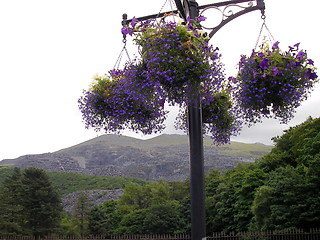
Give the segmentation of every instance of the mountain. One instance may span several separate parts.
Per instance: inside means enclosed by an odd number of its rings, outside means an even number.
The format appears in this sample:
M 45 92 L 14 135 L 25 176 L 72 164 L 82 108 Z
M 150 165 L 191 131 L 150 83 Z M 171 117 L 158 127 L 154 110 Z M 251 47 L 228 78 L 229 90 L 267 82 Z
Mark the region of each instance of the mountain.
M 13 166 L 24 168 L 32 166 L 50 171 L 61 172 L 76 172 L 84 174 L 100 176 L 118 176 L 133 177 L 148 180 L 157 180 L 161 179 L 170 180 L 184 180 L 188 177 L 189 171 L 189 152 L 188 137 L 185 135 L 169 135 L 165 134 L 146 140 L 137 139 L 130 137 L 106 134 L 71 147 L 57 151 L 58 152 L 22 156 L 15 159 L 7 159 L 0 162 L 0 166 Z M 248 144 L 236 142 L 220 147 L 213 146 L 209 137 L 204 136 L 204 158 L 205 172 L 210 169 L 227 170 L 233 168 L 239 163 L 252 161 L 268 153 L 273 147 L 261 144 Z

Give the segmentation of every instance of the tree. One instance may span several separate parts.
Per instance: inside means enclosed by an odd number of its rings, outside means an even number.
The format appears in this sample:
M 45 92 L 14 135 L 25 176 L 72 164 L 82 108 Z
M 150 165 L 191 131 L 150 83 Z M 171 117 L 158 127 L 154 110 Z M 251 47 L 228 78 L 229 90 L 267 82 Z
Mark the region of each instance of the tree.
M 56 233 L 59 235 L 70 236 L 78 236 L 78 230 L 74 223 L 72 218 L 70 214 L 66 212 L 63 212 L 62 215 L 62 217 L 59 229 L 58 230 Z
M 269 230 L 265 227 L 270 225 L 269 221 L 271 213 L 271 208 L 270 208 L 272 200 L 272 198 L 273 188 L 269 186 L 261 186 L 255 193 L 254 201 L 252 207 L 252 212 L 254 216 L 253 220 L 253 224 L 251 226 L 251 230 Z
M 260 169 L 256 168 L 256 164 L 247 164 L 247 171 L 243 172 L 243 177 L 240 183 L 240 185 L 237 189 L 235 193 L 236 197 L 236 201 L 234 207 L 236 210 L 236 214 L 234 217 L 235 222 L 237 223 L 235 231 L 239 232 L 240 231 L 248 231 L 249 224 L 252 219 L 253 215 L 251 211 L 251 206 L 252 206 L 256 189 L 263 185 L 265 181 L 265 173 Z
M 145 208 L 149 206 L 150 204 L 151 193 L 149 188 L 140 185 L 136 183 L 131 183 L 126 186 L 124 190 L 124 194 L 120 197 L 119 206 L 122 207 L 126 208 L 130 211 L 134 209 L 141 208 Z
M 89 219 L 88 230 L 89 228 L 89 233 L 95 235 L 101 235 L 108 236 L 116 233 L 115 232 L 115 231 L 118 227 L 122 217 L 122 214 L 118 210 L 117 206 L 119 202 L 112 200 L 110 200 L 92 209 L 90 213 Z
M 189 186 L 189 181 L 185 181 L 181 182 L 177 181 L 171 181 L 167 183 L 169 187 L 169 191 L 170 195 L 169 198 L 172 200 L 176 200 L 180 201 L 181 200 L 188 196 L 189 196 L 189 191 L 190 193 Z
M 214 196 L 216 193 L 218 187 L 221 182 L 221 174 L 218 170 L 212 169 L 211 169 L 209 173 L 206 174 L 205 179 L 205 188 L 206 196 L 209 197 Z
M 320 196 L 319 192 L 320 184 L 320 118 L 314 119 L 308 118 L 305 122 L 297 126 L 289 128 L 282 136 L 274 138 L 276 145 L 270 153 L 262 158 L 257 165 L 267 173 L 267 177 L 266 188 L 259 189 L 255 196 L 253 210 L 255 217 L 255 222 L 258 228 L 262 229 L 307 228 L 319 226 L 320 222 L 320 212 L 319 208 L 320 202 Z M 266 205 L 260 195 L 265 195 L 268 200 Z
M 147 210 L 148 209 L 135 209 L 129 213 L 125 215 L 124 215 L 119 224 L 119 227 L 115 230 L 115 234 L 126 235 L 138 234 L 142 234 L 145 233 L 145 227 L 143 223 L 146 216 Z
M 23 197 L 21 193 L 22 189 L 21 181 L 22 175 L 20 168 L 14 168 L 13 174 L 9 176 L 4 180 L 3 186 L 0 190 L 0 231 L 1 235 L 19 235 L 23 233 L 23 224 L 25 217 L 23 209 L 21 203 Z
M 52 186 L 47 175 L 44 170 L 30 167 L 24 170 L 23 175 L 21 181 L 23 187 L 22 190 L 23 200 L 21 203 L 23 210 L 26 215 L 26 220 L 25 227 L 30 230 L 30 233 L 37 238 L 45 236 L 53 232 L 59 225 L 61 217 L 62 208 L 59 196 L 55 189 Z
M 207 204 L 207 225 L 208 233 L 217 231 L 232 232 L 247 231 L 250 222 L 253 216 L 251 209 L 255 190 L 259 187 L 264 184 L 265 175 L 263 171 L 257 168 L 255 164 L 240 164 L 235 168 L 226 172 L 220 176 L 213 170 L 207 177 L 207 188 L 206 186 L 208 197 L 206 202 Z
M 88 232 L 89 216 L 92 206 L 91 202 L 89 200 L 88 195 L 82 192 L 80 194 L 78 199 L 72 210 L 72 214 L 75 225 L 78 229 L 81 236 L 86 236 L 87 232 Z
M 154 234 L 171 234 L 180 232 L 183 227 L 185 221 L 182 218 L 179 213 L 179 201 L 165 201 L 165 202 L 158 204 L 153 205 L 148 208 L 143 222 L 145 233 Z
M 301 215 L 307 210 L 306 199 L 309 197 L 305 195 L 305 183 L 304 174 L 300 170 L 288 165 L 287 167 L 282 167 L 271 173 L 269 175 L 267 186 L 271 187 L 270 215 L 264 216 L 267 218 L 266 225 L 262 228 L 273 230 L 280 230 L 290 228 L 300 228 Z
M 275 146 L 270 153 L 263 157 L 258 163 L 260 168 L 262 168 L 265 172 L 269 172 L 274 170 L 280 167 L 285 167 L 286 165 L 290 165 L 296 167 L 300 164 L 308 164 L 307 162 L 303 162 L 302 159 L 304 159 L 306 155 L 315 156 L 320 150 L 319 145 L 320 147 L 320 118 L 314 119 L 313 120 L 310 116 L 306 121 L 301 124 L 294 127 L 288 128 L 282 136 L 273 138 L 274 143 L 275 141 Z
M 93 209 L 90 214 L 89 229 L 91 234 L 101 234 L 106 235 L 117 234 L 168 233 L 174 233 L 190 231 L 190 202 L 188 196 L 188 186 L 186 182 L 182 183 L 174 182 L 166 182 L 162 180 L 156 182 L 151 182 L 143 186 L 136 184 L 130 184 L 125 187 L 124 192 L 119 201 L 109 201 Z

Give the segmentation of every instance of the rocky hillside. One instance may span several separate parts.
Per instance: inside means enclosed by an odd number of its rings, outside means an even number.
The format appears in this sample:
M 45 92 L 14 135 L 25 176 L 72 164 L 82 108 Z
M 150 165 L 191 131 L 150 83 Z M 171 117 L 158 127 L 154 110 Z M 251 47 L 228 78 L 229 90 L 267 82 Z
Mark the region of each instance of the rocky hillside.
M 72 212 L 76 202 L 79 200 L 80 194 L 88 195 L 88 199 L 92 208 L 103 203 L 110 200 L 118 200 L 121 195 L 123 195 L 123 189 L 117 189 L 115 190 L 95 190 L 79 191 L 71 193 L 63 197 L 62 200 L 63 210 L 66 212 L 70 213 Z
M 90 175 L 103 176 L 120 176 L 141 178 L 147 180 L 157 180 L 161 179 L 170 180 L 184 180 L 188 177 L 189 171 L 189 149 L 187 136 L 179 135 L 167 135 L 166 134 L 147 140 L 142 140 L 124 136 L 112 135 L 104 135 L 71 147 L 53 153 L 49 153 L 34 155 L 27 155 L 14 159 L 8 159 L 0 162 L 0 166 L 13 166 L 24 168 L 31 166 L 44 169 L 49 171 L 66 172 L 76 172 Z M 248 144 L 233 142 L 229 145 L 218 147 L 212 146 L 210 138 L 205 137 L 204 142 L 205 169 L 206 171 L 212 168 L 220 170 L 227 170 L 232 168 L 240 162 L 246 162 L 251 161 L 264 155 L 270 151 L 272 147 L 261 144 Z

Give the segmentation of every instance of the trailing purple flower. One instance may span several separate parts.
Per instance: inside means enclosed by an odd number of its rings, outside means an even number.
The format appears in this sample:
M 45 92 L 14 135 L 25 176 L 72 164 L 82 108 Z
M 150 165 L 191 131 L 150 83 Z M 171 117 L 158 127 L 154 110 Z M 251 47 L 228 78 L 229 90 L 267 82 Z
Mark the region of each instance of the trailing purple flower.
M 156 79 L 161 85 L 164 90 L 165 98 L 171 104 L 183 105 L 188 99 L 188 93 L 193 81 L 203 82 L 209 80 L 219 88 L 224 78 L 223 72 L 219 73 L 223 68 L 220 60 L 220 56 L 207 42 L 206 34 L 198 29 L 195 22 L 191 20 L 185 24 L 181 24 L 174 22 L 167 22 L 163 20 L 159 22 L 141 22 L 135 25 L 132 29 L 136 44 L 141 48 L 141 57 L 148 70 L 149 79 Z M 204 18 L 199 19 L 204 21 Z
M 295 44 L 292 48 L 290 45 L 288 52 L 281 52 L 279 48 L 279 42 L 274 43 L 270 50 L 269 45 L 265 42 L 262 46 L 260 52 L 253 51 L 250 57 L 242 55 L 239 64 L 239 72 L 236 79 L 235 96 L 239 101 L 245 117 L 250 123 L 254 123 L 260 121 L 262 117 L 273 118 L 278 118 L 284 123 L 292 119 L 295 109 L 300 105 L 302 101 L 306 99 L 317 81 L 317 75 L 311 59 L 308 59 L 306 51 L 299 50 L 299 44 Z
M 109 74 L 102 77 L 97 77 L 90 89 L 79 100 L 79 106 L 87 127 L 92 127 L 98 130 L 102 129 L 108 132 L 118 132 L 127 128 L 147 134 L 163 131 L 167 111 L 164 110 L 164 103 L 167 102 L 171 105 L 179 105 L 184 113 L 186 108 L 189 104 L 192 86 L 200 84 L 201 103 L 203 107 L 204 133 L 209 134 L 217 145 L 229 142 L 231 135 L 236 135 L 242 126 L 239 118 L 238 109 L 233 106 L 233 100 L 227 87 L 229 83 L 224 74 L 224 66 L 221 62 L 221 56 L 216 49 L 208 44 L 206 33 L 199 30 L 196 22 L 190 20 L 186 23 L 167 22 L 164 17 L 160 22 L 150 21 L 139 22 L 135 17 L 130 24 L 122 29 L 123 35 L 133 35 L 136 44 L 140 47 L 141 59 L 127 64 L 123 69 L 116 69 L 109 71 Z M 180 114 L 176 120 L 180 122 L 179 127 L 184 129 L 187 123 L 186 114 Z M 204 21 L 205 17 L 199 17 L 198 21 Z
M 160 98 L 154 93 L 152 85 L 146 81 L 144 67 L 140 64 L 132 64 L 126 66 L 123 71 L 119 70 L 111 70 L 108 75 L 100 77 L 96 77 L 94 82 L 89 91 L 85 91 L 83 96 L 79 100 L 79 107 L 82 113 L 83 118 L 87 128 L 92 127 L 97 130 L 103 129 L 108 132 L 119 132 L 125 129 L 130 129 L 136 132 L 141 132 L 145 134 L 150 134 L 164 130 L 164 121 L 167 113 L 164 109 L 164 100 Z
M 211 93 L 209 89 L 202 89 L 202 94 L 201 103 L 202 113 L 203 133 L 209 135 L 213 141 L 214 144 L 217 145 L 225 144 L 230 142 L 230 137 L 238 135 L 241 129 L 242 125 L 242 121 L 240 112 L 232 100 L 229 90 L 224 89 L 217 93 Z M 187 122 L 188 124 L 187 118 L 188 112 L 187 108 L 181 108 L 179 115 L 175 123 L 176 128 L 181 129 L 187 131 L 188 127 Z

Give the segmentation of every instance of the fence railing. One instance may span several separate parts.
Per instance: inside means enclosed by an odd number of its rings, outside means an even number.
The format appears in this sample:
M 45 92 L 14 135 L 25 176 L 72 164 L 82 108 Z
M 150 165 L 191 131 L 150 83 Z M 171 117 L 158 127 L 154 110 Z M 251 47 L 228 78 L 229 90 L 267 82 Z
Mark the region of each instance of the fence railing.
M 220 233 L 215 233 L 211 236 L 207 237 L 207 240 L 320 240 L 320 229 L 310 229 L 310 231 L 305 231 L 299 230 L 293 229 L 295 230 L 276 231 L 254 232 L 228 233 L 230 234 Z
M 277 231 L 253 232 L 229 233 L 214 233 L 213 235 L 207 236 L 206 240 L 320 240 L 320 229 L 310 229 L 310 231 L 295 230 Z M 124 235 L 102 236 L 89 236 L 85 237 L 69 236 L 49 236 L 44 238 L 44 240 L 191 240 L 191 236 L 188 234 L 147 234 L 143 235 Z M 0 236 L 0 240 L 37 240 L 35 237 L 25 236 Z

